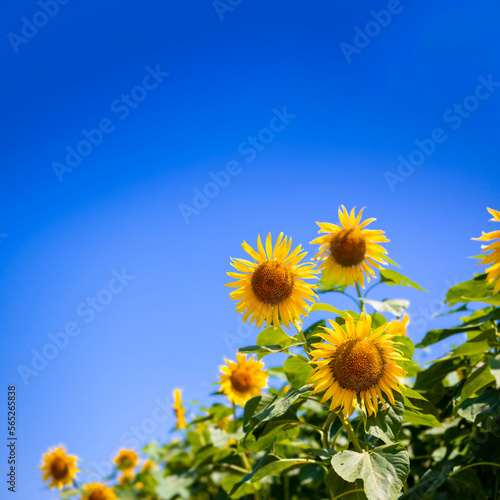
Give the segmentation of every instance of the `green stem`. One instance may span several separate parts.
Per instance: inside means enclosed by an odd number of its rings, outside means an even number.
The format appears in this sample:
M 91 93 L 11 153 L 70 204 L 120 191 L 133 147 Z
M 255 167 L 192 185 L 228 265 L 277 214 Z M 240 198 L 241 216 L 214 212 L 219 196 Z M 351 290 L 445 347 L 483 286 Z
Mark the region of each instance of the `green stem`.
M 345 428 L 350 440 L 353 444 L 355 448 L 358 452 L 363 453 L 363 450 L 359 444 L 359 443 L 354 433 L 352 426 L 349 421 L 342 417 L 342 422 Z
M 322 436 L 322 442 L 324 450 L 329 448 L 329 434 L 330 428 L 337 414 L 331 411 L 323 427 Z
M 298 322 L 299 321 L 294 321 L 294 325 L 299 335 L 301 342 L 303 342 L 303 346 L 306 353 L 310 360 L 313 358 L 310 353 L 309 347 L 303 332 L 301 326 Z
M 241 453 L 240 456 L 245 467 L 248 470 L 249 474 L 252 470 L 252 468 L 245 453 Z M 258 494 L 256 485 L 252 484 L 254 499 L 255 500 L 260 500 L 259 494 Z
M 365 312 L 364 305 L 363 301 L 361 300 L 362 298 L 361 290 L 360 289 L 359 284 L 360 283 L 356 282 L 356 288 L 359 300 L 359 306 L 362 313 Z
M 290 500 L 290 489 L 289 491 L 290 486 L 289 482 L 289 478 L 287 474 L 282 474 L 282 478 L 284 489 L 285 500 Z
M 365 298 L 371 290 L 377 286 L 383 283 L 381 282 L 383 281 L 380 281 L 371 286 L 365 291 L 364 296 Z
M 236 433 L 237 431 L 238 426 L 236 414 L 236 405 L 237 404 L 233 403 L 233 432 Z
M 333 496 L 333 500 L 336 500 L 348 495 L 352 493 L 362 492 L 365 490 L 363 489 L 356 489 L 343 493 L 341 493 L 341 494 L 334 497 Z
M 477 466 L 486 465 L 487 465 L 500 468 L 500 464 L 498 464 L 490 462 L 477 462 L 479 463 L 475 463 L 467 465 L 461 468 L 455 472 L 451 474 L 450 474 L 449 478 L 450 477 L 463 471 L 469 468 Z

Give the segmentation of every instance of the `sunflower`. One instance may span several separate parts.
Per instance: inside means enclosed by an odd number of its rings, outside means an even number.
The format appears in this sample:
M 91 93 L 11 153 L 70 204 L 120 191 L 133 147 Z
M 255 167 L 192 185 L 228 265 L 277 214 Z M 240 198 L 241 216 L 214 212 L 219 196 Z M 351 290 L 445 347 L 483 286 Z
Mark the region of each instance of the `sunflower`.
M 125 469 L 119 477 L 119 484 L 124 485 L 131 483 L 134 477 L 134 472 L 130 469 Z
M 394 406 L 395 402 L 393 391 L 400 392 L 398 379 L 407 373 L 397 364 L 405 359 L 395 347 L 396 343 L 391 340 L 392 336 L 384 333 L 389 326 L 388 322 L 371 332 L 371 317 L 363 313 L 355 326 L 352 316 L 346 313 L 344 328 L 332 320 L 328 320 L 332 328 L 324 328 L 326 332 L 317 334 L 326 342 L 313 344 L 312 361 L 316 366 L 309 382 L 314 384 L 314 393 L 325 391 L 321 403 L 331 399 L 330 412 L 339 408 L 347 419 L 353 412 L 358 395 L 361 407 L 370 415 L 378 412 L 378 399 L 386 407 L 386 397 Z
M 71 484 L 76 474 L 79 469 L 76 467 L 77 457 L 67 455 L 66 450 L 61 446 L 57 448 L 49 449 L 48 453 L 43 455 L 43 463 L 40 467 L 43 473 L 43 480 L 46 481 L 51 478 L 51 482 L 48 487 L 51 488 L 56 486 L 60 489 L 65 485 Z
M 229 276 L 238 280 L 225 285 L 238 288 L 230 293 L 232 300 L 240 301 L 236 307 L 236 312 L 244 312 L 243 321 L 249 320 L 250 324 L 255 321 L 255 327 L 260 328 L 265 320 L 267 328 L 272 323 L 275 328 L 279 326 L 280 320 L 288 326 L 290 322 L 308 312 L 308 305 L 305 301 L 313 301 L 316 296 L 312 290 L 313 285 L 305 282 L 304 279 L 313 279 L 318 271 L 313 270 L 315 264 L 309 263 L 298 264 L 308 252 L 303 251 L 300 245 L 290 253 L 292 240 L 280 233 L 273 249 L 271 234 L 267 236 L 265 250 L 259 234 L 257 241 L 258 252 L 243 241 L 242 247 L 254 260 L 253 262 L 242 259 L 231 259 L 231 264 L 238 272 L 227 272 Z
M 141 472 L 143 473 L 148 472 L 155 469 L 156 468 L 152 460 L 148 459 L 149 460 L 145 461 L 142 467 Z
M 379 268 L 388 263 L 384 261 L 384 255 L 388 252 L 379 244 L 390 241 L 384 236 L 384 231 L 364 229 L 368 225 L 377 219 L 372 218 L 361 222 L 361 217 L 364 209 L 360 210 L 356 217 L 354 207 L 349 213 L 343 205 L 339 210 L 339 218 L 341 226 L 329 223 L 316 222 L 320 228 L 319 233 L 328 233 L 315 239 L 311 243 L 320 245 L 319 251 L 314 258 L 320 262 L 319 269 L 323 270 L 322 279 L 330 285 L 342 285 L 347 286 L 358 283 L 364 288 L 365 275 L 368 283 L 371 276 L 376 277 L 373 268 Z
M 223 374 L 220 377 L 221 390 L 229 399 L 233 403 L 244 407 L 246 402 L 250 399 L 261 394 L 261 388 L 266 387 L 267 373 L 263 369 L 264 365 L 261 361 L 253 361 L 253 357 L 247 360 L 246 354 L 237 353 L 237 362 L 226 360 L 227 366 L 222 366 L 221 370 Z
M 409 320 L 409 316 L 405 313 L 403 317 L 399 321 L 395 320 L 390 322 L 386 332 L 387 335 L 396 336 L 406 336 L 406 331 Z
M 134 468 L 137 464 L 138 460 L 138 455 L 132 450 L 128 450 L 124 449 L 120 450 L 114 461 L 116 465 L 119 470 L 130 470 Z
M 490 241 L 488 245 L 483 247 L 483 252 L 492 251 L 484 257 L 480 264 L 492 264 L 486 271 L 488 284 L 492 283 L 496 280 L 493 293 L 495 294 L 500 291 L 500 266 L 500 230 L 487 233 L 483 232 L 481 237 L 477 238 L 472 238 L 473 240 L 484 241 Z M 500 222 L 500 212 L 489 208 L 487 209 L 493 217 L 490 221 L 495 221 Z
M 114 500 L 117 498 L 113 490 L 113 488 L 109 488 L 105 485 L 97 483 L 91 483 L 83 486 L 83 495 L 80 500 Z
M 177 421 L 175 429 L 182 429 L 186 427 L 185 410 L 182 405 L 181 389 L 174 389 L 174 403 L 173 407 Z

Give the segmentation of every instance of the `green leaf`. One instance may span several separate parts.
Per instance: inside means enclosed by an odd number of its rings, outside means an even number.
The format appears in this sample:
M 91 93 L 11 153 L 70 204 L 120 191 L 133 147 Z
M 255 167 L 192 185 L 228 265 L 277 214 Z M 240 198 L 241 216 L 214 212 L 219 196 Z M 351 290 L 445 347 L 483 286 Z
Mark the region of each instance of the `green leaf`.
M 221 485 L 224 490 L 229 493 L 237 483 L 241 482 L 245 478 L 246 474 L 240 474 L 232 472 L 225 475 L 224 479 L 222 480 Z M 254 492 L 254 487 L 258 489 L 258 485 L 252 485 L 248 483 L 242 483 L 237 489 L 237 491 L 232 494 L 231 498 L 236 499 L 249 495 L 252 495 Z
M 422 291 L 426 291 L 426 290 L 405 276 L 393 270 L 385 269 L 380 270 L 381 277 L 381 281 L 391 286 L 396 286 L 394 285 L 412 287 Z
M 405 309 L 409 307 L 410 303 L 408 300 L 402 299 L 389 299 L 381 301 L 377 301 L 369 299 L 363 298 L 362 301 L 367 304 L 371 305 L 376 311 L 381 312 L 388 312 L 393 314 L 398 317 L 403 313 Z
M 68 499 L 73 497 L 77 495 L 83 495 L 84 491 L 79 489 L 66 489 L 58 492 L 58 494 L 61 498 L 62 499 Z
M 413 486 L 405 493 L 400 498 L 400 500 L 408 500 L 432 498 L 431 494 L 444 483 L 451 472 L 453 468 L 453 463 L 449 462 L 441 462 L 436 466 L 426 471 L 418 483 Z
M 302 467 L 311 463 L 312 461 L 308 459 L 280 459 L 276 456 L 276 461 L 269 463 L 263 466 L 258 470 L 256 472 L 250 482 L 254 482 L 268 476 L 275 476 L 280 474 L 285 471 L 293 468 Z
M 164 477 L 160 475 L 155 476 L 158 482 L 158 484 L 155 490 L 161 500 L 169 500 L 178 497 L 189 500 L 190 496 L 189 488 L 195 479 L 189 477 L 176 475 L 171 475 Z
M 250 346 L 244 347 L 239 349 L 238 352 L 247 354 L 252 353 L 257 353 L 259 360 L 263 357 L 268 354 L 275 353 L 284 352 L 288 353 L 288 349 L 291 347 L 294 347 L 302 345 L 300 342 L 295 344 L 291 344 L 290 346 L 282 347 L 279 345 L 263 345 L 265 346 L 260 345 Z
M 460 396 L 460 400 L 459 405 L 469 398 L 472 398 L 478 395 L 477 393 L 482 389 L 490 384 L 495 382 L 495 377 L 491 373 L 489 365 L 486 362 L 483 366 L 475 370 L 467 379 L 462 389 Z
M 470 468 L 459 472 L 448 477 L 445 483 L 445 486 L 451 498 L 459 498 L 462 500 L 486 500 L 486 495 L 482 486 L 482 484 L 476 472 Z
M 403 395 L 409 398 L 416 399 L 427 401 L 427 400 L 421 393 L 414 390 L 404 385 L 399 386 L 401 387 Z
M 449 328 L 445 329 L 431 330 L 427 333 L 423 339 L 416 347 L 419 348 L 423 348 L 434 344 L 451 336 L 469 331 L 479 331 L 478 326 L 463 325 L 458 327 Z
M 247 475 L 234 485 L 230 491 L 229 496 L 232 496 L 242 485 L 250 480 L 258 470 L 265 462 L 270 451 L 274 443 L 272 443 L 256 465 L 252 472 Z M 272 455 L 269 460 L 273 461 Z
M 496 337 L 494 329 L 490 329 L 480 333 L 457 347 L 443 357 L 442 360 L 485 353 L 493 347 L 497 347 L 499 345 L 496 341 Z
M 293 388 L 300 388 L 305 385 L 307 380 L 312 376 L 313 370 L 312 366 L 309 364 L 308 359 L 303 356 L 300 355 L 293 357 L 288 357 L 284 364 L 284 370 L 288 380 Z
M 479 396 L 475 398 L 470 398 L 464 401 L 457 410 L 459 416 L 476 425 L 481 422 L 486 418 L 490 416 L 494 418 L 500 416 L 500 391 L 491 389 L 487 389 Z
M 326 325 L 326 320 L 319 320 L 304 331 L 303 333 L 308 343 L 317 343 L 322 341 L 321 337 L 318 336 L 318 333 L 323 333 Z
M 274 329 L 274 327 L 270 327 L 260 332 L 257 338 L 256 342 L 258 346 L 279 346 L 279 348 L 285 348 L 290 346 L 295 343 L 293 338 L 289 336 L 285 333 L 281 327 Z M 258 360 L 270 353 L 269 352 L 257 353 Z
M 329 304 L 321 303 L 316 303 L 311 306 L 310 312 L 321 311 L 328 312 L 341 315 L 341 316 L 346 314 Z
M 452 287 L 448 291 L 445 300 L 449 305 L 453 305 L 457 303 L 466 303 L 472 301 L 477 301 L 487 303 L 491 303 L 491 301 L 487 298 L 492 295 L 493 290 L 493 286 L 488 284 L 486 280 L 486 274 L 482 274 L 471 280 L 463 282 Z M 500 298 L 498 298 L 499 304 L 493 304 L 496 305 L 500 305 Z
M 339 452 L 332 458 L 331 462 L 334 469 L 344 480 L 351 482 L 363 478 L 365 494 L 369 500 L 390 500 L 398 498 L 410 469 L 410 464 L 408 452 L 403 445 L 399 443 L 378 447 L 373 450 L 360 453 L 348 450 Z
M 369 416 L 366 421 L 366 432 L 371 434 L 388 444 L 394 443 L 397 439 L 403 423 L 403 416 L 405 409 L 404 410 L 403 398 L 399 393 L 395 392 L 396 406 L 390 405 L 385 409 L 377 412 L 377 416 Z
M 500 353 L 493 358 L 489 358 L 489 363 L 491 372 L 494 377 L 495 377 L 496 381 L 496 387 L 500 387 Z
M 270 394 L 266 394 L 258 396 L 251 399 L 245 404 L 243 418 L 243 429 L 246 433 L 258 420 L 254 417 L 261 413 L 273 403 L 277 398 L 277 396 Z
M 268 407 L 258 414 L 255 415 L 256 418 L 262 422 L 265 422 L 281 416 L 304 394 L 313 390 L 309 387 L 304 387 L 300 389 L 290 389 L 286 395 L 282 398 L 276 398 Z
M 465 366 L 464 361 L 460 359 L 455 358 L 453 359 L 447 359 L 435 362 L 428 368 L 419 372 L 417 375 L 417 379 L 414 386 L 414 389 L 419 390 L 426 390 L 430 389 L 442 381 L 442 379 L 452 372 L 457 370 L 463 366 Z
M 404 423 L 408 423 L 415 426 L 441 427 L 443 427 L 441 423 L 437 419 L 434 415 L 430 414 L 425 414 L 407 409 L 405 409 L 403 420 Z

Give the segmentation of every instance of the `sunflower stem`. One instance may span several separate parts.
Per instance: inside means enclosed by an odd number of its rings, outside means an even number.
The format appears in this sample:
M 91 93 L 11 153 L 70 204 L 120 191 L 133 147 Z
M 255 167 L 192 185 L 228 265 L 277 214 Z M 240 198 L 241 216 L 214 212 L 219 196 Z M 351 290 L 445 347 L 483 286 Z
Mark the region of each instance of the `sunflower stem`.
M 364 303 L 362 299 L 363 298 L 361 292 L 358 281 L 357 283 L 356 281 L 356 288 L 359 300 L 359 306 L 362 313 L 365 312 Z
M 309 345 L 308 344 L 304 334 L 302 330 L 301 324 L 297 321 L 294 321 L 294 325 L 298 333 L 300 339 L 303 344 L 304 349 L 306 353 L 310 360 L 314 359 L 313 358 L 310 353 Z
M 329 432 L 332 424 L 337 414 L 333 412 L 330 412 L 326 421 L 323 427 L 322 436 L 322 442 L 324 450 L 329 448 Z
M 353 444 L 355 448 L 359 453 L 363 453 L 363 449 L 360 446 L 351 424 L 350 423 L 345 417 L 342 417 L 342 422 L 350 440 Z
M 240 456 L 242 460 L 244 467 L 247 469 L 248 473 L 252 472 L 252 468 L 245 453 L 241 453 Z M 260 500 L 260 497 L 257 491 L 257 488 L 255 484 L 252 484 L 254 499 L 255 500 Z
M 237 431 L 238 426 L 236 414 L 236 405 L 233 401 L 233 406 L 232 404 L 233 410 L 233 432 L 236 433 Z

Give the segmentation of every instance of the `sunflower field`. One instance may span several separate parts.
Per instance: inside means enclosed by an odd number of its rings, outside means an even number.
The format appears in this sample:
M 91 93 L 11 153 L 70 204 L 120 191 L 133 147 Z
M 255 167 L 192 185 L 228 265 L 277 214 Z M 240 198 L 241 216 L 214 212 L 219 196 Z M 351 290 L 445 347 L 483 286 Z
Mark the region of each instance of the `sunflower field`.
M 43 454 L 41 467 L 43 482 L 63 499 L 107 500 L 234 499 L 366 499 L 370 500 L 409 499 L 500 499 L 500 229 L 475 238 L 484 244 L 477 264 L 489 266 L 483 272 L 449 288 L 445 300 L 456 326 L 428 331 L 416 347 L 406 334 L 408 300 L 393 298 L 377 301 L 369 297 L 373 287 L 385 287 L 388 296 L 397 296 L 399 287 L 423 288 L 397 271 L 397 264 L 387 256 L 384 231 L 368 228 L 376 219 L 363 219 L 363 211 L 340 209 L 337 223 L 318 223 L 320 236 L 311 242 L 319 247 L 312 261 L 305 260 L 306 252 L 285 236 L 257 238 L 257 247 L 242 243 L 246 257 L 231 259 L 230 298 L 236 302 L 236 312 L 260 331 L 249 347 L 240 348 L 234 360 L 225 360 L 219 375 L 215 403 L 208 407 L 183 404 L 181 391 L 175 388 L 173 408 L 181 438 L 164 443 L 152 442 L 142 450 L 121 450 L 115 458 L 113 473 L 98 483 L 82 483 L 78 476 L 85 470 L 84 461 L 60 445 Z M 427 348 L 454 335 L 455 347 L 435 361 L 420 366 L 412 360 L 415 350 Z M 353 304 L 352 310 L 340 310 L 333 305 L 338 294 L 347 295 Z M 308 314 L 319 311 L 325 318 L 311 323 Z M 495 222 L 500 222 L 500 212 L 488 208 Z

